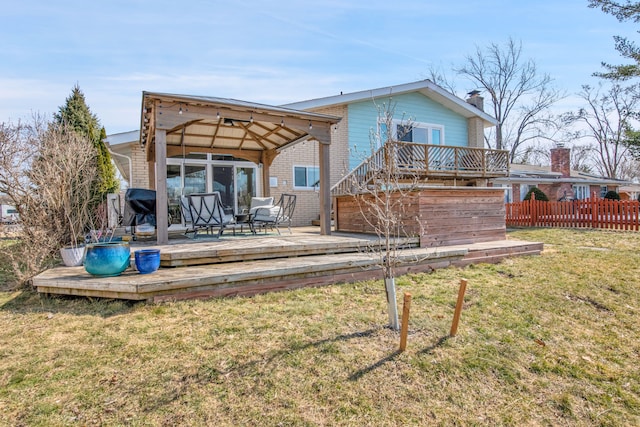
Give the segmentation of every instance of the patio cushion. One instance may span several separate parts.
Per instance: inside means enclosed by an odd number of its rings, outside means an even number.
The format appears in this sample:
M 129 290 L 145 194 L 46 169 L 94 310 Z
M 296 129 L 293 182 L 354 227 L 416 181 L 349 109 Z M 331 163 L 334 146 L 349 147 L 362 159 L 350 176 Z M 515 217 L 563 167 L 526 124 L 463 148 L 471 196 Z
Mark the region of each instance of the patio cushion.
M 275 221 L 280 213 L 281 207 L 279 206 L 265 206 L 261 207 L 257 207 L 255 211 L 254 210 L 255 216 L 254 214 L 253 220 L 258 221 Z
M 273 206 L 274 198 L 272 197 L 252 197 L 251 202 L 249 213 L 249 214 L 253 216 L 258 208 L 261 207 L 269 206 Z

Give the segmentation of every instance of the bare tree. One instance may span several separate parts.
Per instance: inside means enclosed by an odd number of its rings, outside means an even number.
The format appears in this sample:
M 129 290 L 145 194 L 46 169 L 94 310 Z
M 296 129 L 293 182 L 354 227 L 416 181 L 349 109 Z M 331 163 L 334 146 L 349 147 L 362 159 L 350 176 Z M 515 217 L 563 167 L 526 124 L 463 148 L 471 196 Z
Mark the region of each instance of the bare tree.
M 489 148 L 510 150 L 510 161 L 516 162 L 526 144 L 541 138 L 557 125 L 557 119 L 549 113 L 549 108 L 564 95 L 553 87 L 551 76 L 540 73 L 534 60 L 522 58 L 522 44 L 509 39 L 504 46 L 494 43 L 484 48 L 477 47 L 474 54 L 466 56 L 464 65 L 454 69 L 455 72 L 471 81 L 476 88 L 488 92 L 489 110 L 498 123 L 492 135 L 485 138 Z M 432 71 L 432 76 L 443 81 L 438 72 Z M 447 87 L 453 87 L 448 82 Z
M 637 159 L 628 157 L 621 162 L 618 167 L 618 174 L 620 179 L 637 182 L 640 178 L 640 163 Z
M 390 327 L 395 330 L 399 329 L 395 281 L 396 268 L 407 260 L 398 253 L 408 236 L 422 234 L 423 223 L 410 212 L 413 203 L 417 203 L 417 189 L 419 178 L 416 172 L 410 168 L 406 169 L 398 167 L 403 161 L 414 157 L 414 148 L 411 144 L 398 142 L 412 129 L 411 119 L 394 120 L 395 105 L 390 99 L 388 103 L 378 105 L 378 128 L 371 130 L 370 139 L 373 156 L 369 157 L 339 184 L 348 195 L 352 196 L 367 228 L 377 234 L 378 240 L 371 249 L 380 256 L 378 263 L 383 273 L 386 293 Z
M 582 86 L 582 90 L 578 95 L 586 102 L 587 106 L 576 112 L 570 112 L 565 115 L 565 121 L 569 123 L 580 124 L 587 127 L 582 136 L 588 138 L 593 141 L 594 163 L 596 169 L 601 175 L 611 178 L 622 178 L 621 166 L 631 159 L 630 145 L 633 141 L 635 132 L 634 127 L 637 123 L 639 116 L 637 111 L 640 104 L 640 94 L 637 85 L 624 87 L 618 84 L 611 84 L 606 91 L 602 83 L 596 88 L 586 85 Z
M 593 163 L 591 162 L 592 154 L 594 150 L 593 146 L 589 144 L 585 145 L 573 145 L 571 148 L 571 154 L 570 152 L 571 160 L 571 169 L 574 170 L 586 173 L 593 173 Z
M 22 284 L 54 262 L 58 249 L 63 246 L 76 243 L 77 239 L 82 239 L 92 216 L 90 206 L 94 205 L 92 187 L 98 175 L 95 157 L 95 149 L 90 140 L 64 127 L 47 123 L 43 118 L 34 118 L 33 123 L 0 124 L 0 191 L 6 194 L 18 211 L 21 226 L 17 244 L 3 254 L 11 259 L 15 276 Z
M 447 75 L 442 66 L 433 66 L 428 69 L 428 79 L 429 79 L 452 94 L 457 94 L 458 92 L 455 81 L 451 80 Z

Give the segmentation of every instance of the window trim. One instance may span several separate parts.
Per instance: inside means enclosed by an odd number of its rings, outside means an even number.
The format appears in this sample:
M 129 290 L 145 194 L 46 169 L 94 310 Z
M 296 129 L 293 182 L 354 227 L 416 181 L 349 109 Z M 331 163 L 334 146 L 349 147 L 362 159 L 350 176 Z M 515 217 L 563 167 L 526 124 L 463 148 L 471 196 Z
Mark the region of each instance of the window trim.
M 445 126 L 438 124 L 425 122 L 411 121 L 406 121 L 395 119 L 393 119 L 391 123 L 393 128 L 392 129 L 392 135 L 394 139 L 397 139 L 397 132 L 398 126 L 405 125 L 411 125 L 411 128 L 418 128 L 427 130 L 427 145 L 445 145 Z M 438 130 L 440 133 L 440 140 L 439 144 L 434 144 L 432 140 L 433 130 Z M 384 124 L 382 121 L 378 124 Z
M 604 198 L 604 197 L 607 193 L 609 190 L 607 185 L 601 185 L 600 188 L 600 198 Z
M 519 195 L 520 200 L 518 201 L 524 201 L 524 199 L 531 188 L 535 187 L 539 188 L 539 183 L 521 183 L 520 186 L 520 197 Z M 527 189 L 523 191 L 524 187 L 525 188 Z
M 573 184 L 572 186 L 572 190 L 574 194 L 574 199 L 578 200 L 582 200 L 589 199 L 590 197 L 590 186 L 586 184 Z M 578 197 L 580 196 L 586 196 L 584 197 Z
M 315 165 L 294 164 L 292 168 L 292 174 L 293 178 L 292 181 L 294 190 L 300 190 L 317 191 L 319 188 L 319 178 L 317 186 L 300 186 L 296 185 L 296 168 L 305 168 L 305 176 L 308 184 L 309 180 L 309 169 L 317 169 L 318 179 L 320 174 L 320 170 L 319 166 Z

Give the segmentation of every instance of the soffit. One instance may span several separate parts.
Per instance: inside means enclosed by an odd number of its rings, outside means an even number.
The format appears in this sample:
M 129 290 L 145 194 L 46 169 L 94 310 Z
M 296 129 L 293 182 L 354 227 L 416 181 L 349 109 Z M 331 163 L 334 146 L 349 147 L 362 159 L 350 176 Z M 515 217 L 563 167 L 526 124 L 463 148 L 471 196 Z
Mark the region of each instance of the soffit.
M 324 143 L 330 143 L 331 126 L 341 121 L 338 117 L 224 98 L 204 97 L 143 92 L 140 141 L 149 153 L 154 141 L 156 129 L 166 130 L 167 153 L 177 150 L 188 152 L 226 152 L 233 151 L 237 155 L 241 155 L 243 151 L 251 154 L 248 158 L 260 152 L 277 150 L 312 137 Z

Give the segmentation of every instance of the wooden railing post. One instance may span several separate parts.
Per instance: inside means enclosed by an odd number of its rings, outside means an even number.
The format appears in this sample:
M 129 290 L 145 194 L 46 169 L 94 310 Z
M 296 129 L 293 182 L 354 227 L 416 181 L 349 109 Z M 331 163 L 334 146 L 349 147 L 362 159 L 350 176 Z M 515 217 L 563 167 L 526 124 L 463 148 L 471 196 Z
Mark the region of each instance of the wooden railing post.
M 481 166 L 483 173 L 483 177 L 486 176 L 487 172 L 487 160 L 486 162 L 487 157 L 489 154 L 489 152 L 483 152 L 481 164 Z
M 454 148 L 454 170 L 458 171 L 462 168 L 460 168 L 459 159 L 459 150 L 456 146 L 456 148 Z

